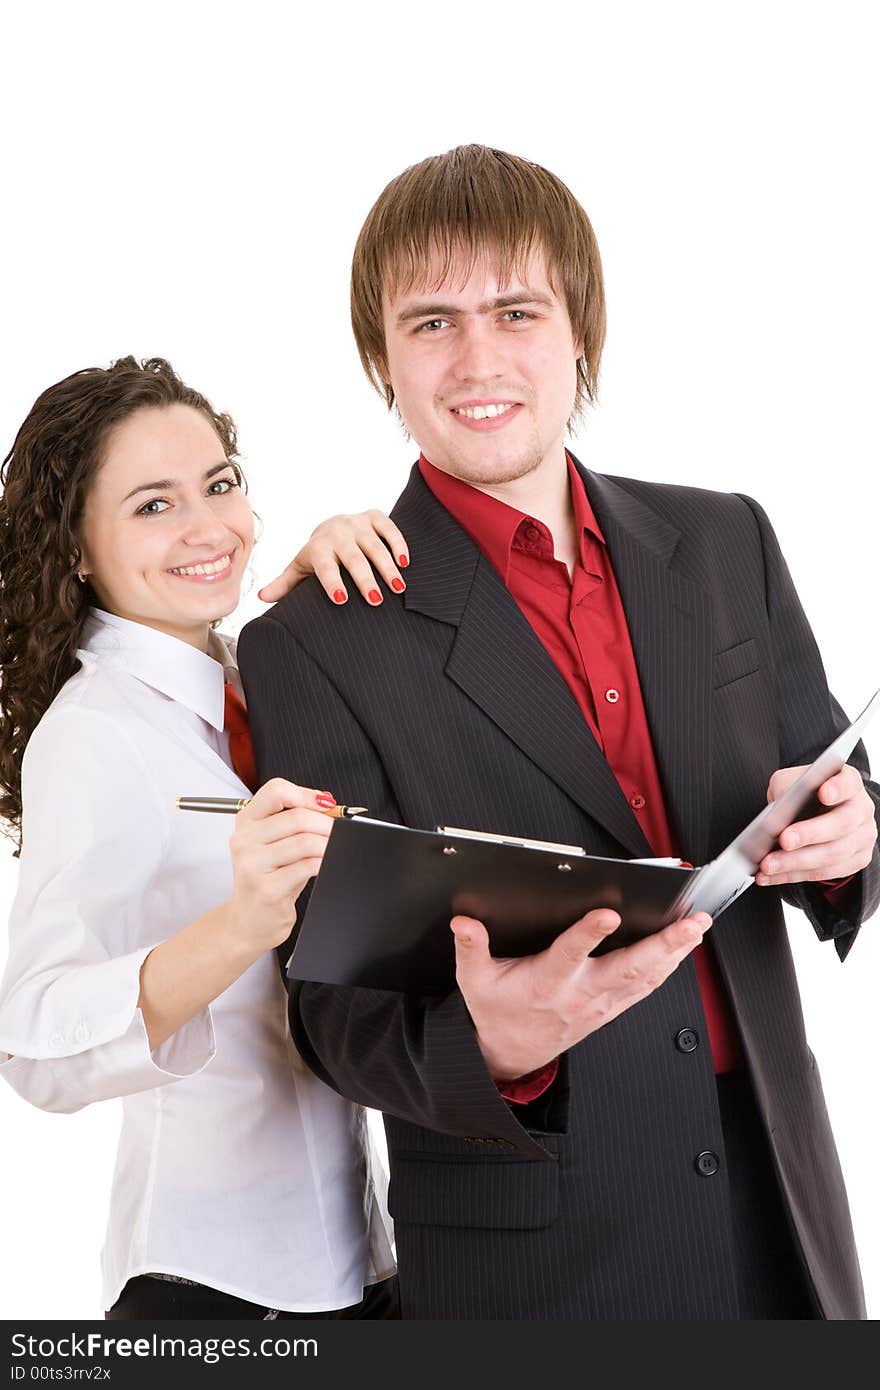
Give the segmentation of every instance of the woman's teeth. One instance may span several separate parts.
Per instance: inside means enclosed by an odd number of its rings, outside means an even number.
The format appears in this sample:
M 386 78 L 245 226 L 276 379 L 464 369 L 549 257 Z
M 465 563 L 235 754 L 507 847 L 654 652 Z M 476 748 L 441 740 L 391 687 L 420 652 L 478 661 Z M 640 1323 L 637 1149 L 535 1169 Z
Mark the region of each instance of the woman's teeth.
M 206 564 L 198 564 L 193 566 L 173 568 L 170 572 L 175 575 L 192 576 L 217 574 L 231 567 L 231 554 Z

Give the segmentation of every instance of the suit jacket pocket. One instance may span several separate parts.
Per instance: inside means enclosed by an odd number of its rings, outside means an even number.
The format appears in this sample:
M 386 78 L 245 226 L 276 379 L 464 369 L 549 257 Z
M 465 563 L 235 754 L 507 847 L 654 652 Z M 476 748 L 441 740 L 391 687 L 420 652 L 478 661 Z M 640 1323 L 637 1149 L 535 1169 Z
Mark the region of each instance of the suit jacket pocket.
M 388 1196 L 389 1211 L 396 1221 L 409 1224 L 494 1229 L 537 1229 L 552 1224 L 558 1213 L 559 1161 L 546 1162 L 529 1160 L 514 1156 L 433 1157 L 424 1153 L 399 1152 L 394 1156 Z
M 757 645 L 753 638 L 747 640 L 716 654 L 714 660 L 714 685 L 717 690 L 759 670 L 759 663 Z

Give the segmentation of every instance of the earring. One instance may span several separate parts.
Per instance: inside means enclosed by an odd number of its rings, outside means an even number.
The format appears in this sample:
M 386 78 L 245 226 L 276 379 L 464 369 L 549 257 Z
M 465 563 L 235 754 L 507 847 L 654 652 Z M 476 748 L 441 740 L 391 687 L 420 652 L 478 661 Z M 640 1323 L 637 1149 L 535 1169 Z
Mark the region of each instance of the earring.
M 86 580 L 86 576 L 82 574 L 82 573 L 78 571 L 76 576 L 80 583 L 85 584 Z

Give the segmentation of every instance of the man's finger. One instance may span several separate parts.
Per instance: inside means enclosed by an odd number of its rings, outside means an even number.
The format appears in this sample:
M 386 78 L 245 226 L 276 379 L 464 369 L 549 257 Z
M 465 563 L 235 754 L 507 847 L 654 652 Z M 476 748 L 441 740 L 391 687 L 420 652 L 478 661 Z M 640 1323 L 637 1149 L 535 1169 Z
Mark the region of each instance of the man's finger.
M 475 986 L 491 964 L 488 934 L 484 925 L 477 920 L 462 916 L 456 916 L 449 923 L 455 939 L 456 977 L 463 994 L 467 997 L 468 989 Z
M 852 798 L 864 789 L 864 784 L 858 770 L 847 764 L 836 774 L 825 781 L 819 789 L 818 795 L 819 799 L 824 805 L 833 806 Z
M 608 994 L 627 993 L 644 994 L 662 982 L 701 941 L 712 920 L 707 913 L 697 913 L 691 917 L 679 920 L 629 946 L 610 951 L 595 961 L 595 975 L 591 988 Z
M 543 953 L 542 978 L 547 987 L 571 977 L 572 972 L 582 965 L 598 945 L 619 927 L 621 919 L 618 913 L 610 909 L 592 909 L 559 935 Z
M 824 845 L 842 838 L 858 828 L 867 818 L 860 810 L 857 804 L 848 803 L 805 820 L 794 823 L 779 834 L 779 846 L 782 851 L 793 851 L 809 845 Z M 766 857 L 772 857 L 773 851 Z
M 806 769 L 806 765 L 779 769 L 772 774 L 767 789 L 767 803 L 777 800 L 797 779 Z

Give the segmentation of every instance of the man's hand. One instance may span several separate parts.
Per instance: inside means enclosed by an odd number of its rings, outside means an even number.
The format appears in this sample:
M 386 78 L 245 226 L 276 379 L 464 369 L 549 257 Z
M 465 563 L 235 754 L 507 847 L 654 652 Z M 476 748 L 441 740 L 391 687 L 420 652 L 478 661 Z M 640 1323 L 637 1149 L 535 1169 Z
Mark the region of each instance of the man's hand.
M 853 767 L 847 764 L 841 771 L 823 783 L 818 792 L 819 801 L 830 809 L 810 819 L 794 823 L 780 834 L 778 846 L 761 861 L 755 881 L 762 886 L 776 886 L 789 883 L 831 880 L 851 876 L 866 867 L 871 859 L 878 834 L 874 805 L 864 786 L 861 774 Z M 777 799 L 805 769 L 801 766 L 777 770 L 770 780 L 767 793 L 768 802 Z
M 497 959 L 490 956 L 486 928 L 474 919 L 458 916 L 450 922 L 455 938 L 457 981 L 475 1026 L 481 1050 L 494 1080 L 500 1082 L 515 1079 L 541 1067 L 642 999 L 662 984 L 699 942 L 712 921 L 704 912 L 676 922 L 636 943 L 592 959 L 589 953 L 621 924 L 618 913 L 599 908 L 588 913 L 556 938 L 549 948 L 539 954 L 513 959 Z

